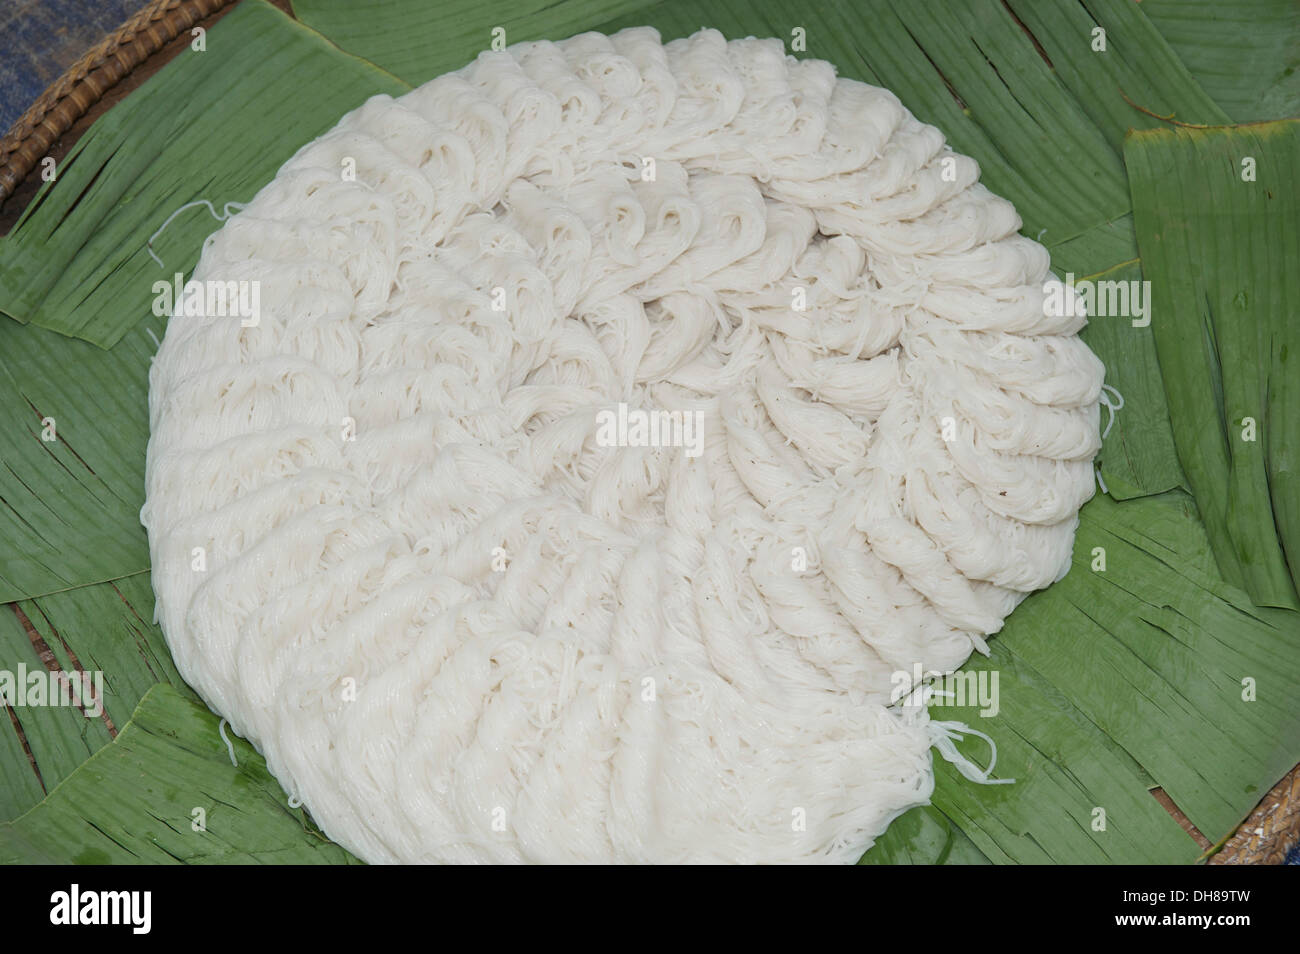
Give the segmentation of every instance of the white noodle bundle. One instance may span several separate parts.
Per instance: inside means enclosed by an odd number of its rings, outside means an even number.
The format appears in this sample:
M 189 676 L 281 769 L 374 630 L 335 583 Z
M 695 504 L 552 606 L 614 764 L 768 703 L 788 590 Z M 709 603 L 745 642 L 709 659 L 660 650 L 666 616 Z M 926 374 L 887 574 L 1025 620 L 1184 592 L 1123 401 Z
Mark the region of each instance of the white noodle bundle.
M 330 835 L 368 861 L 853 861 L 900 811 L 929 799 L 933 729 L 923 711 L 889 706 L 896 672 L 954 670 L 1025 596 L 1066 573 L 1078 510 L 1092 493 L 1102 366 L 1074 334 L 1084 319 L 1043 313 L 1047 251 L 1019 235 L 1015 209 L 977 184 L 978 169 L 884 90 L 836 77 L 829 63 L 787 57 L 779 40 L 728 41 L 711 29 L 666 45 L 647 27 L 495 51 L 398 99 L 376 96 L 299 154 L 204 246 L 196 280 L 261 282 L 260 321 L 175 317 L 153 366 L 146 509 L 160 619 L 182 674 L 251 743 Z M 598 438 L 599 412 L 620 406 L 703 421 L 698 446 L 608 446 Z

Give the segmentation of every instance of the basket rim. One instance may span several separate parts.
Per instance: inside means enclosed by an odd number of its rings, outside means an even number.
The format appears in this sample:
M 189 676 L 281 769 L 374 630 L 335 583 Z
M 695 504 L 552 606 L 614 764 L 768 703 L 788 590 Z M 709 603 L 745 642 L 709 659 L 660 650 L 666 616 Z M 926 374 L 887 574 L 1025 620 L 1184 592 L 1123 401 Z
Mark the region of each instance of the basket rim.
M 152 0 L 117 29 L 106 36 L 75 62 L 32 103 L 0 140 L 0 203 L 4 202 L 18 187 L 59 138 L 100 99 L 138 66 L 196 23 L 232 4 L 236 0 Z

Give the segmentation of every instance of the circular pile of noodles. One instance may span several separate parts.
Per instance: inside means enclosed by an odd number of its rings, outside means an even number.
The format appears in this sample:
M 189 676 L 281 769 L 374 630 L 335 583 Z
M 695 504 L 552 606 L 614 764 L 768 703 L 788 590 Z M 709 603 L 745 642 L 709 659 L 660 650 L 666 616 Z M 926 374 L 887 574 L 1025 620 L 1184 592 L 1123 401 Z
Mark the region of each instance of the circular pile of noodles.
M 1048 253 L 1021 235 L 1014 207 L 977 184 L 978 168 L 885 90 L 838 78 L 829 63 L 789 58 L 777 39 L 728 41 L 711 29 L 664 45 L 651 28 L 494 51 L 397 99 L 377 95 L 295 155 L 249 205 L 206 242 L 195 280 L 260 283 L 258 318 L 174 316 L 153 366 L 146 509 L 160 620 L 183 676 L 247 739 L 329 835 L 368 861 L 853 861 L 898 813 L 929 798 L 931 732 L 923 709 L 889 706 L 897 675 L 957 668 L 1025 595 L 1067 571 L 1078 509 L 1093 493 L 1102 366 L 1075 334 L 1084 319 L 1043 308 Z M 652 412 L 678 424 L 669 447 L 607 422 Z

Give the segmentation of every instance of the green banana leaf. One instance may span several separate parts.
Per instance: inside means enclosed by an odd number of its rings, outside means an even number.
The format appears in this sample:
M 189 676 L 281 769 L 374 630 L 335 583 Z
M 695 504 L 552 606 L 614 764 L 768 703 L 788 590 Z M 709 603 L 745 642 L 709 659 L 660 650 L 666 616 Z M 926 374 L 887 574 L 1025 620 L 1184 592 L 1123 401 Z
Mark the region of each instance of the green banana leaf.
M 1200 507 L 1224 577 L 1246 589 L 1259 604 L 1296 608 L 1300 569 L 1300 365 L 1296 365 L 1300 334 L 1300 277 L 1294 265 L 1300 260 L 1300 120 L 1233 128 L 1152 130 L 1134 134 L 1126 149 L 1144 272 L 1153 285 L 1153 306 L 1168 318 L 1153 325 L 1179 456 Z
M 144 461 L 148 437 L 148 368 L 155 346 L 151 333 L 161 334 L 162 322 L 150 315 L 110 351 L 31 325 L 0 319 L 0 403 L 6 418 L 0 430 L 0 540 L 0 600 L 11 602 L 143 572 L 149 564 L 146 534 L 138 519 L 143 500 Z M 0 262 L 7 261 L 8 244 L 0 242 Z
M 198 699 L 177 674 L 159 627 L 153 622 L 154 598 L 147 572 L 114 581 L 72 589 L 15 604 L 18 613 L 0 612 L 0 645 L 5 647 L 0 665 L 15 672 L 15 661 L 26 665 L 28 673 L 54 667 L 63 672 L 103 673 L 100 701 L 104 712 L 89 719 L 73 707 L 12 707 L 11 719 L 24 731 L 33 772 L 5 772 L 13 790 L 0 789 L 0 819 L 10 819 L 32 807 L 131 719 L 137 704 L 152 687 L 165 682 L 192 700 Z M 7 768 L 21 763 L 5 762 Z M 28 782 L 37 779 L 35 790 Z
M 1079 335 L 1106 363 L 1106 382 L 1124 398 L 1121 412 L 1113 418 L 1107 415 L 1106 422 L 1110 427 L 1097 462 L 1104 486 L 1113 499 L 1124 500 L 1186 486 L 1175 452 L 1169 410 L 1165 397 L 1151 325 L 1134 326 L 1133 321 L 1111 318 L 1092 320 Z M 1134 260 L 1083 279 L 1099 283 L 1142 281 L 1142 266 Z
M 226 863 L 325 864 L 357 863 L 355 858 L 323 835 L 301 808 L 293 808 L 253 747 L 232 736 L 229 752 L 222 742 L 213 747 L 206 742 L 219 737 L 218 720 L 207 709 L 164 684 L 150 690 L 116 740 L 93 755 L 41 803 L 15 821 L 0 825 L 0 864 Z
M 986 865 L 992 863 L 961 830 L 934 806 L 921 806 L 904 813 L 891 823 L 888 838 L 881 841 L 858 862 L 862 865 L 937 864 Z
M 198 208 L 181 213 L 152 244 L 153 258 L 149 238 L 177 210 L 191 199 L 206 198 L 220 211 L 230 202 L 247 201 L 299 147 L 332 127 L 341 115 L 376 93 L 400 94 L 409 87 L 371 64 L 349 56 L 265 3 L 243 3 L 226 18 L 233 21 L 209 32 L 203 51 L 187 49 L 132 95 L 98 121 L 65 158 L 56 181 L 40 191 L 4 243 L 0 276 L 0 310 L 21 322 L 30 322 L 110 348 L 151 313 L 153 283 L 192 268 L 203 238 L 215 228 L 207 212 Z
M 1186 0 L 1141 0 L 1141 11 L 1147 15 L 1204 88 L 1236 122 L 1300 117 L 1300 5 L 1292 0 Z
M 1295 426 L 1294 386 L 1280 377 L 1292 333 L 1283 320 L 1295 304 L 1294 247 L 1280 246 L 1256 262 L 1229 242 L 1259 243 L 1291 226 L 1296 190 L 1249 205 L 1197 162 L 1248 137 L 1261 182 L 1283 184 L 1296 163 L 1294 135 L 1260 128 L 1167 132 L 1161 116 L 1211 126 L 1232 122 L 1243 101 L 1284 102 L 1289 81 L 1272 52 L 1248 80 L 1220 83 L 1207 38 L 1154 0 L 1022 0 L 815 2 L 712 0 L 565 0 L 502 6 L 477 2 L 298 0 L 295 22 L 261 0 L 246 0 L 208 33 L 206 52 L 187 51 L 93 125 L 0 248 L 0 339 L 0 603 L 0 666 L 103 670 L 104 714 L 92 719 L 71 708 L 7 708 L 13 730 L 0 734 L 0 861 L 355 861 L 291 807 L 255 752 L 234 737 L 235 767 L 217 722 L 181 683 L 154 622 L 141 527 L 148 364 L 163 322 L 151 314 L 152 281 L 192 269 L 202 240 L 220 225 L 203 207 L 186 210 L 154 234 L 185 203 L 247 201 L 291 153 L 369 95 L 401 91 L 469 60 L 503 27 L 506 43 L 649 23 L 669 38 L 713 25 L 729 36 L 807 34 L 807 55 L 833 61 L 843 74 L 887 87 L 981 165 L 983 182 L 1018 205 L 1026 233 L 1049 246 L 1056 271 L 1091 279 L 1153 282 L 1151 324 L 1097 318 L 1084 332 L 1125 402 L 1110 424 L 1097 466 L 1108 490 L 1083 509 L 1071 574 L 1022 605 L 963 676 L 998 680 L 997 706 L 935 704 L 932 717 L 978 729 L 997 743 L 997 775 L 1016 784 L 978 787 L 938 758 L 933 804 L 899 816 L 863 863 L 1194 862 L 1203 852 L 1149 793 L 1159 785 L 1213 843 L 1221 842 L 1300 755 L 1300 615 L 1274 596 L 1295 537 L 1293 469 L 1284 438 Z M 1243 394 L 1265 387 L 1259 457 L 1224 510 L 1231 474 L 1207 470 L 1195 448 L 1193 392 Z M 1241 318 L 1250 326 L 1207 377 L 1203 354 L 1178 329 L 1206 324 L 1181 287 L 1193 252 L 1213 323 L 1241 287 L 1255 292 Z M 1237 566 L 1220 552 L 1263 524 L 1274 513 L 1278 529 L 1247 542 L 1270 559 Z M 1273 50 L 1289 50 L 1300 28 L 1279 13 Z M 1203 245 L 1153 249 L 1159 234 L 1196 236 Z M 959 751 L 984 764 L 986 742 L 964 732 Z M 1240 228 L 1213 245 L 1216 224 L 1237 214 Z M 207 812 L 206 832 L 192 829 L 196 808 Z

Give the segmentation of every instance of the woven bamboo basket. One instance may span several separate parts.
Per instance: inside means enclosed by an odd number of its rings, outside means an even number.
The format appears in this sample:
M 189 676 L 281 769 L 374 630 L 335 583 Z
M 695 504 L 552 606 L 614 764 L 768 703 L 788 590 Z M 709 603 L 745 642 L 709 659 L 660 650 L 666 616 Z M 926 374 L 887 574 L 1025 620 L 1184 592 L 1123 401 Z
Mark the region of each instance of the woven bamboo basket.
M 189 43 L 191 28 L 212 26 L 236 0 L 153 0 L 80 58 L 34 102 L 0 141 L 0 233 L 6 233 L 40 185 L 40 176 L 29 175 L 45 156 L 61 158 L 96 119 L 151 76 Z M 1157 788 L 1152 793 L 1202 848 L 1209 864 L 1283 864 L 1288 854 L 1300 844 L 1300 764 L 1272 788 L 1232 835 L 1217 847 L 1199 832 L 1163 791 Z M 288 0 L 273 0 L 274 4 L 292 17 Z

